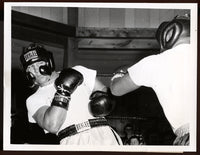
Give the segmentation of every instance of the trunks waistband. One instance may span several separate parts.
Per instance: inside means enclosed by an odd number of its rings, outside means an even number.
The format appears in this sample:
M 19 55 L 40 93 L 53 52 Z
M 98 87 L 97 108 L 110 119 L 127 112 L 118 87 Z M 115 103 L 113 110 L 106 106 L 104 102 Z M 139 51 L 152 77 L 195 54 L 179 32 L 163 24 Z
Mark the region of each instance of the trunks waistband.
M 62 130 L 58 133 L 58 138 L 61 140 L 66 137 L 71 136 L 76 134 L 90 129 L 94 127 L 101 126 L 107 126 L 108 124 L 107 120 L 104 118 L 98 118 L 94 119 L 88 119 L 87 121 L 69 126 Z

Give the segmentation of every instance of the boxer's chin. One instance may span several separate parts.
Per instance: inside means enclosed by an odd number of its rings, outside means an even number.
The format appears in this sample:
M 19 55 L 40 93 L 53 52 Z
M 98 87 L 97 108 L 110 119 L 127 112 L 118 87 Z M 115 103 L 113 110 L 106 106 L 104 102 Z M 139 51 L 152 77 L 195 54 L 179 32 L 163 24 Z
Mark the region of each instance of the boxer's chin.
M 46 76 L 40 75 L 42 76 L 37 77 L 36 83 L 41 86 L 43 87 L 44 86 L 48 85 L 50 80 L 50 76 L 48 75 L 44 75 Z

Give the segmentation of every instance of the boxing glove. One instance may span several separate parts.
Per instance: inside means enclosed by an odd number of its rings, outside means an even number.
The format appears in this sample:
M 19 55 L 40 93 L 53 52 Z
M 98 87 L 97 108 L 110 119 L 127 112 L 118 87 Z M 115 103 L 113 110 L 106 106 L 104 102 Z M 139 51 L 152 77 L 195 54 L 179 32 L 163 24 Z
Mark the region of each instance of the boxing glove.
M 100 91 L 96 91 L 91 94 L 90 99 L 91 101 L 89 103 L 89 110 L 92 115 L 96 117 L 103 117 L 109 115 L 112 111 L 114 107 L 115 103 L 113 99 L 109 93 L 104 92 Z
M 55 81 L 55 87 L 57 91 L 56 92 L 54 98 L 52 102 L 52 105 L 57 106 L 59 106 L 67 110 L 68 109 L 68 105 L 71 98 L 70 99 L 71 94 L 75 91 L 78 86 L 82 84 L 83 80 L 83 75 L 79 72 L 71 68 L 67 68 L 67 69 L 62 70 L 59 76 Z

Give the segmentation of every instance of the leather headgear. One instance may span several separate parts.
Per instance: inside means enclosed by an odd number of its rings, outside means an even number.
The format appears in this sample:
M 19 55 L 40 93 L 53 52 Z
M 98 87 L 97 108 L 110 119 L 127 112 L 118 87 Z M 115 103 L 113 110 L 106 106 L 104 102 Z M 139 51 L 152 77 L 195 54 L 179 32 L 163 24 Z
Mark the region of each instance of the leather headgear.
M 54 70 L 55 70 L 55 66 L 53 56 L 53 54 L 45 49 L 43 46 L 35 43 L 31 43 L 27 48 L 24 48 L 24 49 L 21 56 L 20 55 L 20 60 L 23 66 L 24 71 L 26 71 L 27 67 L 32 64 L 36 62 L 43 61 L 45 62 L 45 65 L 41 66 L 40 66 L 39 70 L 42 75 L 51 75 Z M 34 77 L 30 73 L 26 73 L 27 78 L 30 80 L 34 80 Z
M 188 37 L 190 37 L 190 21 L 189 17 L 183 16 L 177 16 L 171 21 L 166 21 L 162 23 L 161 23 L 156 32 L 156 38 L 160 45 L 161 51 L 166 51 L 164 50 L 170 49 L 182 39 Z

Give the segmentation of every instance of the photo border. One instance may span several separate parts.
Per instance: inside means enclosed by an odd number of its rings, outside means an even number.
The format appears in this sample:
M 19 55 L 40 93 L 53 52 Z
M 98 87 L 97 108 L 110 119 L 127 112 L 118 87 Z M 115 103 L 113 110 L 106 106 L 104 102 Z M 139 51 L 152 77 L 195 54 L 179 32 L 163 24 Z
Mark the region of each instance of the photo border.
M 6 51 L 11 51 L 11 44 L 8 45 L 4 44 L 4 47 L 6 47 Z M 73 149 L 71 150 L 66 150 L 66 147 L 65 150 L 60 150 L 60 148 L 56 148 L 55 150 L 49 150 L 51 151 L 73 151 Z M 95 149 L 91 149 L 91 148 L 90 146 L 89 150 L 88 149 L 84 150 L 85 146 L 83 146 L 83 150 L 80 151 L 84 151 L 96 151 L 96 147 Z M 108 150 L 103 148 L 105 150 L 102 152 L 108 152 L 106 151 L 111 152 L 109 151 L 114 152 L 115 152 L 115 148 L 114 148 L 110 150 L 110 145 Z M 199 112 L 198 104 L 199 106 L 198 102 L 199 96 L 197 96 L 197 109 Z M 19 150 L 25 150 L 26 152 L 26 149 L 24 149 L 24 144 L 23 144 L 21 149 L 19 146 Z M 197 137 L 197 145 L 199 140 L 199 131 L 197 134 L 198 139 Z M 4 108 L 6 109 L 10 106 L 4 104 Z M 11 78 L 11 76 L 7 76 L 6 75 L 6 79 L 8 77 L 8 82 Z M 4 85 L 9 86 L 10 86 L 9 83 L 5 83 L 5 82 L 4 80 Z M 197 89 L 200 90 L 198 89 L 199 87 L 198 83 L 199 79 L 197 79 Z M 48 150 L 50 149 L 45 150 L 43 149 L 40 151 L 50 151 Z M 8 17 L 5 18 L 5 15 L 4 17 L 4 22 L 6 18 L 7 21 L 8 19 Z M 197 129 L 199 128 L 199 124 L 197 122 Z M 74 152 L 77 148 L 77 146 L 75 146 L 74 148 Z M 155 152 L 150 150 L 151 151 L 143 151 L 146 152 Z M 31 148 L 35 151 L 39 151 L 38 149 L 36 150 L 33 149 L 35 148 Z M 9 37 L 8 35 L 4 35 L 4 37 Z M 7 101 L 4 95 L 4 98 L 7 104 Z M 120 151 L 116 151 L 119 152 L 124 152 L 124 150 Z M 199 147 L 195 147 L 197 148 L 197 153 Z M 128 147 L 126 151 L 129 152 Z M 4 72 L 4 77 L 5 75 L 6 74 L 8 74 Z M 5 91 L 5 87 L 3 91 L 2 89 L 2 92 Z M 197 118 L 199 114 L 198 113 L 197 111 Z M 6 125 L 7 124 L 2 125 L 5 127 Z M 5 138 L 8 135 L 5 135 L 4 140 Z M 65 2 L 70 2 L 68 1 L 62 1 Z M 40 146 L 43 147 L 41 144 L 39 147 L 40 149 Z M 197 63 L 199 66 L 199 61 Z M 7 67 L 12 67 L 8 65 Z M 198 75 L 199 78 L 199 73 L 197 73 Z M 4 4 L 4 8 L 5 10 L 5 6 Z M 1 54 L 3 55 L 3 51 Z M 6 122 L 4 119 L 4 123 Z M 81 147 L 80 145 L 80 147 L 78 146 L 80 149 Z M 173 148 L 174 150 L 174 146 L 172 146 Z M 176 151 L 174 152 L 178 152 L 180 151 Z M 30 151 L 32 150 L 27 149 Z M 43 1 L 43 2 L 47 3 L 44 1 Z M 190 1 L 191 3 L 193 2 L 191 1 Z M 132 152 L 132 150 L 129 151 Z M 10 1 L 5 1 L 8 2 Z M 3 76 L 3 71 L 2 74 Z M 47 146 L 49 145 L 44 145 Z M 37 2 L 39 2 L 38 0 Z M 197 45 L 199 45 L 198 43 Z M 10 45 L 10 49 L 9 47 Z M 199 56 L 198 54 L 197 56 Z M 156 145 L 155 147 L 157 147 Z M 140 150 L 139 152 L 141 152 Z M 4 32 L 5 34 L 5 31 Z M 4 55 L 5 57 L 5 54 Z M 5 62 L 5 59 L 4 60 Z M 2 65 L 3 67 L 3 64 Z M 5 65 L 4 66 L 5 68 Z M 197 92 L 198 94 L 198 91 Z M 5 112 L 4 113 L 5 115 Z M 98 151 L 99 153 L 99 150 Z M 136 151 L 137 153 L 137 150 Z

